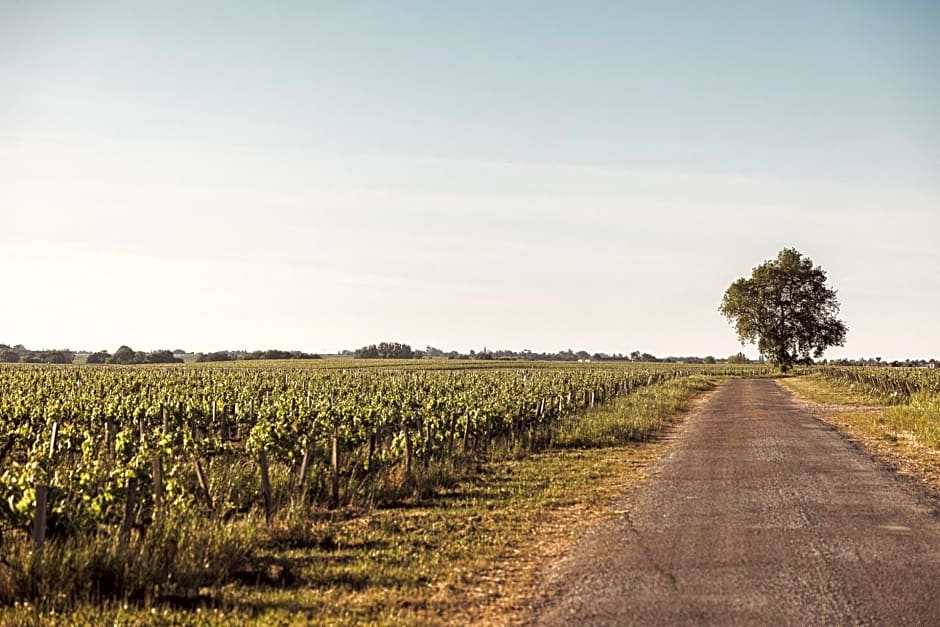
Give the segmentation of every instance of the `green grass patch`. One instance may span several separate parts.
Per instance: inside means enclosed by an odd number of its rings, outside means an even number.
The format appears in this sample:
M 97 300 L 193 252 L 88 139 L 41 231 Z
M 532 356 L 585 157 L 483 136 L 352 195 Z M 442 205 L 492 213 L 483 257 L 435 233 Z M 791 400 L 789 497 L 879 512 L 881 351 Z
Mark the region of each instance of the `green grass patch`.
M 632 441 L 644 441 L 654 434 L 659 432 L 672 417 L 687 408 L 687 400 L 696 394 L 714 387 L 714 379 L 702 376 L 691 376 L 646 389 L 641 389 L 629 396 L 616 399 L 611 403 L 584 414 L 573 417 L 560 426 L 554 440 L 556 445 L 563 448 L 578 447 L 598 447 L 613 446 Z
M 82 547 L 52 546 L 47 557 L 55 556 L 46 591 L 36 603 L 14 602 L 0 609 L 1 625 L 178 625 L 439 624 L 505 617 L 518 610 L 512 601 L 526 592 L 536 566 L 572 537 L 572 530 L 606 515 L 609 500 L 643 478 L 645 466 L 662 452 L 663 443 L 649 443 L 703 392 L 715 386 L 714 379 L 697 376 L 645 388 L 570 420 L 555 436 L 556 448 L 519 459 L 485 463 L 472 472 L 424 490 L 416 490 L 391 506 L 367 510 L 316 511 L 299 506 L 282 511 L 269 526 L 261 520 L 226 531 L 225 526 L 193 528 L 183 521 L 151 538 L 151 554 L 142 556 L 134 568 L 166 579 L 165 594 L 137 599 L 132 583 L 144 575 L 128 573 L 126 601 L 83 602 L 81 591 L 59 599 L 51 582 L 70 580 L 63 568 L 73 573 L 74 587 L 93 586 L 95 564 L 105 563 L 119 550 L 113 539 Z M 158 549 L 170 546 L 187 554 L 170 564 Z M 0 565 L 0 586 L 16 584 L 7 580 L 15 571 L 5 564 Z M 187 573 L 192 579 L 187 586 L 173 586 L 173 580 Z

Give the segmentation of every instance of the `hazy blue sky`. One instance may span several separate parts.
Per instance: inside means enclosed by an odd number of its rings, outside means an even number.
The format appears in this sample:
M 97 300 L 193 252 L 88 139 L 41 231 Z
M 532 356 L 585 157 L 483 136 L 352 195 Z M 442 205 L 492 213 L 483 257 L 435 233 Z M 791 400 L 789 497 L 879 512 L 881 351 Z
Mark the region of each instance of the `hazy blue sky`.
M 222 349 L 282 347 L 328 352 L 384 340 L 459 349 L 500 348 L 729 355 L 739 349 L 733 330 L 716 311 L 725 287 L 785 246 L 794 246 L 828 270 L 850 328 L 847 345 L 829 356 L 940 357 L 940 3 L 927 1 L 727 2 L 150 2 L 0 2 L 0 263 L 3 292 L 0 341 L 33 347 Z

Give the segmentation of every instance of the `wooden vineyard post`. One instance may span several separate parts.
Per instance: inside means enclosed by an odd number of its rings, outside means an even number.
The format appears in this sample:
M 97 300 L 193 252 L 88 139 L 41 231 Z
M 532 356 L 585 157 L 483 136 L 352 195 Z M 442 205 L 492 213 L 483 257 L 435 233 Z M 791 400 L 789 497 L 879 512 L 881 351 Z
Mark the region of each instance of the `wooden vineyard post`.
M 200 460 L 197 458 L 195 461 L 195 470 L 202 495 L 211 512 L 213 505 L 210 492 L 209 491 L 207 479 Z
M 138 480 L 136 476 L 128 479 L 125 489 L 125 507 L 119 534 L 119 545 L 123 551 L 129 542 L 130 534 L 136 520 L 136 515 L 138 495 Z M 140 415 L 138 422 L 139 443 L 142 450 L 146 444 L 146 435 L 147 425 L 145 415 Z
M 405 470 L 406 480 L 410 482 L 412 475 L 412 444 L 411 435 L 407 423 L 403 422 L 403 432 L 405 448 Z
M 194 465 L 197 478 L 203 497 L 211 513 L 213 509 L 213 505 L 208 485 L 208 481 L 200 460 L 197 453 L 194 457 Z M 194 419 L 190 418 L 189 424 L 194 443 L 198 443 L 198 434 Z
M 58 422 L 53 422 L 51 435 L 50 442 L 50 449 L 49 453 L 50 461 L 54 455 L 56 446 L 58 429 Z
M 35 489 L 36 499 L 36 503 L 33 530 L 33 565 L 36 569 L 41 563 L 46 531 L 47 505 L 48 493 L 48 486 L 44 485 L 40 485 Z
M 373 428 L 370 433 L 368 445 L 367 471 L 372 472 L 374 468 L 374 459 L 376 448 L 376 434 Z M 450 443 L 453 444 L 453 441 Z
M 122 550 L 126 548 L 136 516 L 137 494 L 137 487 L 138 481 L 136 477 L 132 477 L 128 481 L 125 491 L 125 508 L 119 536 L 119 542 Z
M 463 442 L 463 453 L 466 455 L 468 452 L 468 443 L 470 427 L 470 417 L 467 413 L 464 416 L 465 421 L 464 425 Z
M 154 500 L 157 510 L 161 509 L 163 505 L 165 497 L 162 457 L 159 451 L 152 457 L 152 468 L 154 488 Z M 161 439 L 167 434 L 167 415 L 165 407 L 161 405 L 161 414 L 162 424 Z
M 306 483 L 313 451 L 311 446 L 308 442 L 305 446 L 297 481 L 298 492 L 298 496 L 303 497 L 306 487 Z
M 304 451 L 297 479 L 298 496 L 302 498 L 305 492 L 307 478 L 313 453 L 313 447 L 308 433 L 304 441 Z M 305 415 L 310 415 L 312 404 L 310 394 L 307 390 L 307 382 L 304 378 L 303 385 L 303 389 L 306 394 L 305 405 Z
M 229 437 L 234 440 L 238 439 L 239 432 L 238 427 L 239 427 L 238 416 L 238 402 L 234 402 L 233 405 L 232 423 L 232 427 L 228 429 Z
M 258 458 L 261 480 L 266 522 L 270 524 L 273 514 L 273 501 L 270 480 L 268 461 L 264 449 L 260 449 L 258 453 Z
M 49 488 L 48 484 L 44 480 L 43 484 L 36 486 L 35 493 L 36 502 L 35 509 L 33 527 L 33 557 L 32 564 L 34 569 L 41 565 L 43 549 L 46 535 L 47 519 L 47 511 Z M 50 464 L 55 451 L 58 429 L 58 423 L 53 421 L 50 443 L 49 458 Z
M 425 422 L 425 454 L 422 461 L 424 468 L 428 468 L 430 464 L 431 460 L 433 436 L 431 421 L 426 419 Z
M 455 418 L 451 417 L 448 424 L 448 458 L 451 463 L 452 468 L 453 466 L 456 431 L 457 426 Z M 374 447 L 374 433 L 371 440 L 370 438 L 370 468 L 371 466 L 371 454 Z
M 338 428 L 334 425 L 331 443 L 331 507 L 336 508 L 339 502 L 339 445 Z
M 533 449 L 534 432 L 536 427 L 536 422 L 529 417 L 529 407 L 528 402 L 523 401 L 522 406 L 522 417 L 523 417 L 526 442 L 526 449 L 530 451 Z
M 163 507 L 165 496 L 163 481 L 163 475 L 162 460 L 159 455 L 155 455 L 152 460 L 152 470 L 154 486 L 154 500 L 157 510 L 159 510 Z
M 221 416 L 221 437 L 223 441 L 229 441 L 231 438 L 227 418 L 226 420 L 227 412 L 227 404 L 223 406 L 223 410 Z M 215 412 L 215 407 L 213 404 L 213 412 Z

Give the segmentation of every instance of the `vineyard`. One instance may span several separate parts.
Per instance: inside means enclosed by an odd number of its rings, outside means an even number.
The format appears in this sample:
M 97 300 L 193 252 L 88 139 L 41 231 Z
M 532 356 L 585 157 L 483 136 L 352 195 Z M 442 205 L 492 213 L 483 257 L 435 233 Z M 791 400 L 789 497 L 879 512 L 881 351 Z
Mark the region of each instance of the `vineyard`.
M 162 598 L 231 582 L 254 559 L 260 537 L 290 546 L 323 541 L 305 534 L 310 521 L 348 511 L 395 507 L 418 494 L 445 489 L 457 477 L 471 475 L 489 461 L 514 458 L 558 446 L 598 445 L 602 438 L 583 441 L 565 434 L 594 414 L 592 409 L 666 388 L 673 382 L 706 376 L 753 376 L 771 373 L 759 366 L 598 363 L 592 364 L 420 361 L 355 362 L 340 361 L 116 367 L 11 365 L 0 368 L 0 603 L 30 598 L 47 600 L 57 592 L 65 600 Z M 898 405 L 919 406 L 918 419 L 937 412 L 940 372 L 924 369 L 818 367 L 808 370 L 842 386 L 858 387 Z M 619 425 L 615 443 L 645 438 L 645 426 Z M 932 417 L 921 430 L 937 429 Z
M 865 428 L 879 438 L 894 441 L 902 440 L 916 444 L 930 450 L 940 450 L 940 370 L 925 368 L 863 367 L 839 367 L 826 366 L 810 369 L 815 375 L 846 390 L 869 395 L 876 405 L 889 405 L 877 412 L 873 424 L 866 424 L 865 420 L 860 421 Z
M 285 512 L 381 506 L 490 459 L 520 455 L 551 446 L 559 429 L 595 406 L 655 384 L 707 370 L 703 367 L 598 365 L 538 366 L 413 361 L 350 369 L 349 362 L 303 367 L 265 363 L 246 366 L 101 367 L 75 366 L 7 366 L 0 368 L 0 512 L 4 554 L 10 563 L 23 563 L 29 546 L 29 564 L 13 574 L 21 579 L 20 590 L 50 577 L 55 564 L 47 553 L 86 541 L 105 542 L 115 570 L 126 573 L 147 551 L 162 550 L 156 540 L 184 522 L 206 529 L 271 522 Z M 158 571 L 151 581 L 97 585 L 86 594 L 143 594 L 166 574 Z M 734 375 L 755 370 L 733 366 L 713 366 L 708 373 Z
M 813 369 L 813 371 L 832 381 L 850 386 L 860 386 L 866 390 L 893 402 L 906 404 L 921 399 L 940 398 L 940 370 L 923 368 L 853 367 L 824 366 Z

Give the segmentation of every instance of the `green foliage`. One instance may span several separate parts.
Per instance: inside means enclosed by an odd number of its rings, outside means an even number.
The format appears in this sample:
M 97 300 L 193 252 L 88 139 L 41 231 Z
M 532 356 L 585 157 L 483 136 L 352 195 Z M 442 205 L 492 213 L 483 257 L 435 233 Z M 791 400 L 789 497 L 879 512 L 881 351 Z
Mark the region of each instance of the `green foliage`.
M 53 364 L 71 364 L 73 361 L 75 356 L 73 352 L 68 350 L 50 350 L 48 351 L 43 351 L 38 354 L 38 358 L 42 363 Z
M 739 352 L 733 355 L 732 355 L 727 358 L 727 364 L 745 364 L 749 362 L 747 356 L 743 352 Z
M 628 396 L 621 397 L 597 410 L 564 422 L 553 439 L 556 446 L 585 448 L 618 446 L 637 441 L 643 441 L 662 429 L 671 418 L 685 408 L 684 403 L 690 396 L 714 388 L 714 379 L 703 375 L 692 376 L 671 380 L 659 385 L 645 387 Z
M 135 351 L 126 345 L 122 345 L 107 362 L 111 364 L 124 365 L 135 363 L 136 359 L 136 355 Z
M 844 345 L 847 328 L 844 323 L 836 318 L 839 308 L 836 291 L 826 286 L 826 272 L 793 248 L 781 250 L 776 259 L 767 261 L 753 269 L 751 277 L 738 279 L 726 291 L 719 311 L 734 324 L 741 342 L 756 343 L 761 353 L 785 373 L 798 363 L 809 363 L 811 357 L 820 358 L 827 347 Z
M 107 351 L 97 351 L 97 352 L 90 354 L 87 359 L 86 363 L 91 365 L 108 363 L 111 356 Z
M 32 569 L 29 542 L 22 533 L 12 537 L 0 568 L 0 601 L 9 604 L 2 616 L 12 624 L 206 624 L 229 625 L 282 624 L 435 624 L 440 616 L 453 616 L 468 599 L 462 592 L 478 589 L 509 559 L 515 566 L 533 538 L 560 532 L 557 523 L 544 524 L 558 514 L 577 520 L 603 510 L 608 498 L 642 475 L 637 465 L 655 456 L 645 447 L 599 448 L 645 438 L 668 421 L 666 412 L 681 408 L 701 385 L 701 377 L 669 377 L 678 371 L 634 366 L 612 372 L 642 372 L 645 383 L 594 411 L 583 412 L 579 401 L 564 421 L 570 448 L 448 470 L 447 461 L 433 462 L 415 478 L 413 490 L 398 490 L 395 501 L 368 512 L 355 508 L 325 512 L 297 498 L 277 512 L 269 524 L 256 511 L 243 514 L 221 505 L 211 518 L 194 506 L 172 508 L 166 519 L 156 519 L 123 550 L 116 533 L 80 534 L 50 539 L 41 568 Z M 244 503 L 240 494 L 257 499 L 257 474 L 251 458 L 236 452 L 214 455 L 208 468 L 214 496 L 221 502 Z M 515 370 L 503 370 L 475 381 L 478 370 L 463 370 L 443 380 L 467 393 L 460 376 L 471 386 L 483 386 L 501 377 L 518 383 Z M 297 377 L 297 371 L 279 368 L 261 371 L 255 383 L 250 368 L 231 372 L 232 380 L 245 385 Z M 432 386 L 423 397 L 419 411 L 429 415 L 445 411 L 454 400 Z M 117 381 L 131 373 L 147 373 L 150 382 L 175 369 L 95 369 L 85 384 L 91 386 L 99 373 L 116 373 Z M 432 381 L 440 372 L 416 379 L 402 370 L 383 371 L 382 377 L 408 383 Z M 286 463 L 272 467 L 273 482 L 292 476 Z M 221 390 L 225 372 L 199 368 Z M 545 368 L 563 378 L 590 369 Z M 719 368 L 724 372 L 750 373 L 758 370 Z M 525 587 L 525 581 L 513 575 L 509 583 Z M 537 373 L 530 370 L 525 374 L 535 385 Z M 615 428 L 618 421 L 629 424 L 625 431 Z M 212 389 L 206 376 L 201 392 Z M 325 420 L 331 420 L 327 401 Z
M 146 363 L 183 363 L 183 360 L 174 356 L 173 352 L 169 350 L 157 350 L 146 355 L 145 360 Z
M 199 363 L 210 362 L 215 362 L 234 361 L 237 357 L 226 351 L 217 351 L 209 353 L 200 353 L 196 355 L 195 361 Z
M 6 570 L 5 577 L 0 577 L 0 604 L 8 605 L 30 597 L 55 607 L 78 602 L 99 602 L 105 599 L 123 599 L 142 600 L 146 597 L 185 595 L 207 586 L 216 586 L 231 579 L 238 571 L 248 569 L 263 537 L 263 531 L 257 519 L 250 518 L 237 521 L 207 520 L 190 512 L 175 512 L 159 519 L 129 546 L 122 546 L 116 534 L 75 535 L 51 538 L 44 549 L 44 558 L 40 563 L 34 562 L 30 544 L 24 539 L 6 549 L 2 567 Z
M 377 345 L 369 345 L 356 350 L 354 356 L 358 358 L 379 359 L 410 359 L 416 357 L 416 353 L 409 345 L 395 342 L 383 342 Z
M 307 360 L 320 359 L 320 355 L 298 351 L 287 351 L 275 349 L 270 349 L 262 351 L 254 351 L 249 353 L 239 352 L 219 351 L 208 353 L 197 353 L 195 361 L 200 363 L 211 362 L 244 361 L 277 360 Z

